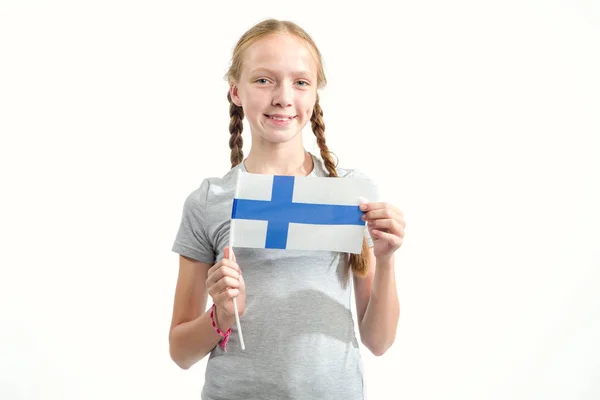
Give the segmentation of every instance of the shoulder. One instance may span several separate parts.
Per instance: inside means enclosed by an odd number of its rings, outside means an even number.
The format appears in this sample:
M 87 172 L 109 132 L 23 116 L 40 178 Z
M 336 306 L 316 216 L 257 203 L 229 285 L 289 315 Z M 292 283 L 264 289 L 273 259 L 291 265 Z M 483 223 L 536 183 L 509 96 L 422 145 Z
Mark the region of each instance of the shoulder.
M 231 193 L 235 190 L 236 180 L 236 172 L 239 168 L 235 167 L 221 177 L 208 177 L 203 179 L 198 188 L 189 193 L 186 200 L 186 204 L 195 208 L 204 208 L 213 203 L 220 200 L 224 196 L 231 196 Z
M 351 168 L 341 167 L 337 166 L 336 169 L 338 173 L 338 176 L 348 178 L 356 178 L 372 180 L 370 176 L 369 176 L 360 169 L 355 168 Z
M 354 168 L 350 168 L 338 166 L 337 165 L 336 170 L 338 177 L 347 178 L 357 178 L 370 179 L 364 172 L 358 169 Z M 326 168 L 322 159 L 316 155 L 312 154 L 315 165 L 315 175 L 324 177 L 328 176 L 328 172 Z
M 343 177 L 351 178 L 355 178 L 370 179 L 362 170 L 353 168 L 349 168 L 337 167 L 336 169 L 338 172 L 338 176 Z
M 207 195 L 210 199 L 211 196 L 216 196 L 218 197 L 223 194 L 230 191 L 235 190 L 237 174 L 237 172 L 241 167 L 238 165 L 227 172 L 224 176 L 220 177 L 214 177 L 206 178 L 203 182 L 207 187 Z

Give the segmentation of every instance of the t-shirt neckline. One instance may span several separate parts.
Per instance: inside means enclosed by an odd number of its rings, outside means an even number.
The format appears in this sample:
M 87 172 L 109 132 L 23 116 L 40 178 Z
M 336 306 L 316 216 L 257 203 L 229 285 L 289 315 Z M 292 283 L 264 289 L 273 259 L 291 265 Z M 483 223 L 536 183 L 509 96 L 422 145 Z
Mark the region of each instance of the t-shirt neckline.
M 318 160 L 311 152 L 308 152 L 311 157 L 313 161 L 313 166 L 312 170 L 307 176 L 307 177 L 316 176 L 316 172 Z M 244 172 L 248 172 L 245 167 L 245 163 L 246 159 L 245 157 L 242 162 L 240 164 L 241 167 L 239 168 Z

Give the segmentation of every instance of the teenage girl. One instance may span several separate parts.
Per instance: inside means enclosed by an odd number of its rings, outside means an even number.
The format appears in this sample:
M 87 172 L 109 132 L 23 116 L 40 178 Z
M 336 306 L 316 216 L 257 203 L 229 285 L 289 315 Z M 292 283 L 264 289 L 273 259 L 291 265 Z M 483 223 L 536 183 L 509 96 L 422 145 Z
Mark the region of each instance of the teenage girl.
M 302 28 L 289 21 L 267 20 L 254 26 L 241 37 L 234 49 L 231 66 L 226 76 L 229 83 L 231 170 L 219 178 L 207 178 L 185 200 L 181 222 L 172 250 L 181 255 L 169 338 L 171 358 L 183 369 L 187 369 L 209 354 L 201 399 L 323 399 L 364 400 L 363 370 L 350 302 L 352 288 L 355 294 L 360 342 L 375 355 L 383 355 L 394 341 L 399 317 L 399 304 L 395 280 L 394 252 L 402 245 L 405 224 L 401 210 L 387 203 L 366 203 L 361 206 L 367 227 L 362 253 L 350 255 L 336 252 L 235 248 L 235 256 L 229 260 L 229 226 L 237 170 L 260 174 L 327 177 L 365 177 L 358 170 L 338 168 L 325 142 L 323 112 L 319 104 L 318 90 L 326 84 L 320 53 L 312 39 Z M 320 149 L 320 159 L 303 148 L 302 130 L 309 121 Z M 242 150 L 242 118 L 247 118 L 252 139 L 250 152 L 245 159 Z M 236 298 L 246 349 L 241 351 L 232 298 Z M 208 295 L 214 305 L 207 310 Z

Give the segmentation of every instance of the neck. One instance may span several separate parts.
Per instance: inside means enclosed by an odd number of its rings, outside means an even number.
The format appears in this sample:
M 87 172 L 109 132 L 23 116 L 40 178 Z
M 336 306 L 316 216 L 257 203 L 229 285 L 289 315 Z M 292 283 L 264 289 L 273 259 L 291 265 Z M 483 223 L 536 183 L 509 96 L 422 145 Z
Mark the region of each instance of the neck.
M 287 143 L 264 145 L 257 144 L 253 141 L 250 152 L 244 163 L 246 170 L 251 173 L 274 175 L 301 176 L 306 176 L 310 174 L 314 167 L 312 158 L 309 153 L 304 150 L 303 146 L 293 145 Z

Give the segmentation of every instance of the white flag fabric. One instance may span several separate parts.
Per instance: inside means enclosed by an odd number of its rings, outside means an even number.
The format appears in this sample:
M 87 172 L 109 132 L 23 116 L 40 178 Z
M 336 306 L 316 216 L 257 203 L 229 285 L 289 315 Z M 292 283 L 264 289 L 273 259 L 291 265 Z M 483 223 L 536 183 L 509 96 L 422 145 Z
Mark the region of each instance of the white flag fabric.
M 236 190 L 233 201 L 230 237 L 230 246 L 237 247 L 308 250 L 324 250 L 359 254 L 362 249 L 362 243 L 365 233 L 365 222 L 361 220 L 363 213 L 359 208 L 360 197 L 373 201 L 377 201 L 378 193 L 373 181 L 362 178 L 316 177 L 283 176 L 255 174 L 238 171 Z

